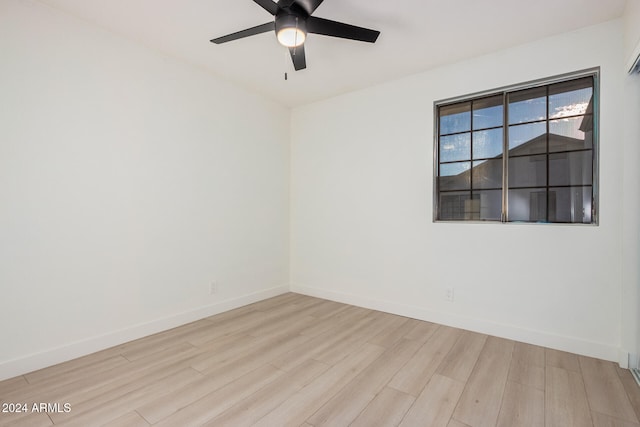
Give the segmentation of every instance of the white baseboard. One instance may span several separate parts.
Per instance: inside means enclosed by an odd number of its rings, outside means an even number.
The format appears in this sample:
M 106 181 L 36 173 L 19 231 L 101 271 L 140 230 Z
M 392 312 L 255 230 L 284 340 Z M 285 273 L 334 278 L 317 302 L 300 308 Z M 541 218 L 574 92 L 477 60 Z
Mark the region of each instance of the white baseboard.
M 634 369 L 638 371 L 640 367 L 640 355 L 636 353 L 626 352 L 621 350 L 621 357 L 620 355 L 621 364 L 620 362 L 621 367 L 628 369 Z M 626 366 L 622 365 L 625 358 L 626 360 Z
M 222 301 L 217 303 L 149 322 L 136 325 L 106 334 L 67 344 L 41 352 L 8 361 L 0 361 L 0 381 L 70 360 L 153 334 L 236 308 L 289 292 L 289 288 L 285 285 Z
M 525 329 L 509 325 L 481 319 L 466 317 L 454 314 L 435 311 L 413 306 L 393 302 L 377 300 L 371 298 L 303 286 L 292 285 L 290 289 L 293 292 L 380 311 L 431 322 L 499 337 L 555 349 L 610 361 L 619 362 L 619 348 L 599 343 L 592 342 L 570 337 L 557 335 L 539 331 Z

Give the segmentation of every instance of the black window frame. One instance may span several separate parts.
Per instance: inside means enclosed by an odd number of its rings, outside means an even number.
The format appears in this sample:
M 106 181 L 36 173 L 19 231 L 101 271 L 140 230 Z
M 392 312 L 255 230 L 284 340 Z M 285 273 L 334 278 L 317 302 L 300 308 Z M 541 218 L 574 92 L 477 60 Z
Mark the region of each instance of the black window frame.
M 433 197 L 433 221 L 452 223 L 508 223 L 579 225 L 599 225 L 599 116 L 600 88 L 600 66 L 588 69 L 559 75 L 462 96 L 440 100 L 434 102 Z M 511 158 L 525 157 L 521 155 L 509 155 L 509 130 L 517 124 L 509 123 L 509 97 L 529 90 L 542 90 L 545 94 L 546 114 L 544 118 L 530 121 L 529 123 L 544 123 L 546 143 L 546 151 L 539 154 L 545 156 L 546 166 L 546 181 L 544 186 L 523 187 L 509 186 L 509 162 Z M 593 82 L 590 110 L 581 114 L 583 118 L 591 114 L 592 122 L 591 147 L 583 150 L 557 151 L 550 151 L 549 139 L 551 123 L 560 119 L 549 115 L 550 91 L 551 87 L 591 77 Z M 474 159 L 474 144 L 472 135 L 476 132 L 502 129 L 502 152 L 500 156 L 502 161 L 502 182 L 500 188 L 482 188 L 473 186 L 474 162 L 491 160 L 490 158 Z M 551 157 L 557 154 L 567 155 L 582 151 L 591 151 L 591 184 L 551 185 L 549 174 Z M 583 195 L 586 187 L 591 187 L 591 204 L 590 222 L 571 220 L 556 220 L 551 214 L 552 202 L 555 203 L 556 190 L 582 188 Z M 546 215 L 544 220 L 524 220 L 509 217 L 509 190 L 531 190 L 533 195 L 533 187 L 539 187 L 545 191 L 546 198 L 542 198 Z M 473 125 L 474 103 L 498 97 L 502 97 L 502 125 L 475 129 Z M 469 129 L 465 131 L 448 132 L 440 133 L 441 119 L 440 112 L 442 108 L 461 106 L 465 103 L 469 103 Z M 468 133 L 470 137 L 468 159 L 440 161 L 441 137 L 448 137 Z M 461 167 L 467 167 L 462 163 L 469 163 L 468 188 L 457 190 L 440 190 L 440 165 L 456 166 L 456 162 Z M 475 218 L 473 214 L 476 209 L 474 199 L 482 190 L 500 191 L 501 203 L 499 216 L 488 219 Z M 449 194 L 453 203 L 462 206 L 464 196 L 470 202 L 465 214 L 471 213 L 471 218 L 441 218 L 440 196 Z

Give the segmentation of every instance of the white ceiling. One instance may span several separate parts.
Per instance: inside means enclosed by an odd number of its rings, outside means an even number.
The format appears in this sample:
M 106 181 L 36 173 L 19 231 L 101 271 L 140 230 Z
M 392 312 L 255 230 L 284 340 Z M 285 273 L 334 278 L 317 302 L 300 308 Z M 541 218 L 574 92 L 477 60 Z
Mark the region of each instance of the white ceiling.
M 251 0 L 39 0 L 149 47 L 208 69 L 215 74 L 288 106 L 300 105 L 419 72 L 440 65 L 610 20 L 622 16 L 626 0 L 386 0 L 325 0 L 313 15 L 382 31 L 375 45 L 311 34 L 306 43 L 307 69 L 295 73 L 287 50 L 278 44 L 274 33 L 266 33 L 220 45 L 210 44 L 209 39 L 271 21 L 273 17 Z M 290 78 L 284 81 L 285 70 Z

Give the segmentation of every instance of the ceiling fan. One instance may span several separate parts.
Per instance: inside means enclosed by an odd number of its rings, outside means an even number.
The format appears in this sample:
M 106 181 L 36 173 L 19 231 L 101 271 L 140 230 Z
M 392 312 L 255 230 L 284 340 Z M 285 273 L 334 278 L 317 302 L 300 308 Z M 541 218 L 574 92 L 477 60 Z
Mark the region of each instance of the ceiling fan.
M 318 34 L 329 36 L 373 43 L 377 40 L 380 32 L 339 22 L 311 16 L 324 0 L 280 0 L 276 3 L 272 0 L 253 0 L 260 6 L 275 17 L 274 21 L 210 40 L 216 44 L 220 44 L 246 37 L 271 31 L 275 31 L 278 40 L 281 44 L 289 49 L 294 67 L 296 71 L 306 68 L 306 62 L 304 46 L 304 42 L 308 33 Z

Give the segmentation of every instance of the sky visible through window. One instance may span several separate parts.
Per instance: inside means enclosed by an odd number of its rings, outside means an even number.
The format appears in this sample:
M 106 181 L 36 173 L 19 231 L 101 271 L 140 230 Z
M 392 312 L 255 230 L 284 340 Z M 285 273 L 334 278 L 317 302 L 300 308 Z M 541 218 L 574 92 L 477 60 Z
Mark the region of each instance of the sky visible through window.
M 471 133 L 473 133 L 473 159 L 479 159 L 475 166 L 489 159 L 501 156 L 503 148 L 502 134 L 503 108 L 501 104 L 481 109 L 474 105 L 473 118 L 473 131 L 471 127 L 471 109 L 440 116 L 440 162 L 450 162 L 471 160 Z M 583 119 L 583 115 L 587 113 L 588 107 L 593 91 L 591 87 L 551 94 L 548 98 L 549 108 L 549 133 L 581 140 L 585 139 L 585 133 L 580 128 Z M 546 118 L 547 112 L 547 95 L 542 91 L 541 96 L 510 102 L 508 106 L 509 125 L 508 130 L 510 151 L 545 134 L 547 130 Z M 465 172 L 471 168 L 469 163 L 443 165 L 442 175 L 451 175 Z M 533 90 L 541 91 L 545 88 Z

